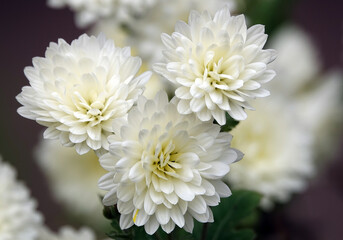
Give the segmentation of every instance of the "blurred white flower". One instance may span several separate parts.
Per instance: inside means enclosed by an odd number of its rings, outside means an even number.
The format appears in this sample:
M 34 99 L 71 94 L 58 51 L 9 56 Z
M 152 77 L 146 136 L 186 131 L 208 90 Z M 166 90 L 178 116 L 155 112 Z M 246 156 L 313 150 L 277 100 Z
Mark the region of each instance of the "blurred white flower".
M 108 147 L 107 137 L 112 131 L 112 123 L 114 119 L 126 115 L 133 105 L 139 95 L 143 92 L 144 85 L 149 79 L 152 73 L 146 72 L 135 78 L 141 64 L 141 58 L 130 56 L 130 48 L 117 48 L 112 40 L 107 40 L 102 34 L 97 37 L 82 35 L 70 45 L 61 39 L 56 43 L 51 43 L 45 54 L 45 58 L 37 57 L 33 58 L 33 67 L 26 67 L 24 71 L 31 85 L 23 88 L 17 99 L 23 106 L 18 109 L 18 113 L 24 117 L 35 120 L 42 125 L 48 127 L 44 133 L 44 139 L 59 139 L 64 146 L 74 146 L 79 154 L 87 153 L 91 148 L 100 154 Z
M 343 129 L 342 127 L 343 119 L 343 111 L 342 104 L 343 98 L 342 94 L 343 86 L 343 75 L 341 71 L 334 70 L 326 73 L 315 80 L 319 80 L 312 89 L 311 87 L 308 91 L 302 92 L 296 99 L 297 113 L 301 120 L 312 133 L 315 139 L 314 146 L 314 150 L 317 154 L 321 154 L 319 159 L 326 159 L 331 154 L 335 153 L 335 149 L 337 146 L 337 141 Z M 320 157 L 324 155 L 324 158 Z
M 306 84 L 313 80 L 320 71 L 321 67 L 319 60 L 317 51 L 309 36 L 302 30 L 296 26 L 292 25 L 287 25 L 278 30 L 271 40 L 269 46 L 278 52 L 278 58 L 270 65 L 277 73 L 276 78 L 268 84 L 268 86 L 272 92 L 276 91 L 280 94 L 287 96 L 295 94 L 303 89 Z
M 2 161 L 0 156 L 0 240 L 32 240 L 36 239 L 42 219 L 41 215 L 36 210 L 36 203 L 30 196 L 28 189 L 21 183 L 16 180 L 16 171 L 8 164 Z
M 311 136 L 306 129 L 296 117 L 294 110 L 288 103 L 281 100 L 273 99 L 267 102 L 257 101 L 256 111 L 249 113 L 246 121 L 242 121 L 231 132 L 234 137 L 232 142 L 232 146 L 241 150 L 245 154 L 243 159 L 239 162 L 231 165 L 231 170 L 228 176 L 228 181 L 233 188 L 257 191 L 263 195 L 261 206 L 265 209 L 269 209 L 273 207 L 274 202 L 284 202 L 288 201 L 292 193 L 300 192 L 305 188 L 308 178 L 313 174 L 312 147 L 312 140 Z
M 135 46 L 130 45 L 128 40 L 129 36 L 129 32 L 113 19 L 105 19 L 107 20 L 102 20 L 93 25 L 92 28 L 88 31 L 89 35 L 93 35 L 96 36 L 100 34 L 105 34 L 107 38 L 114 40 L 115 43 L 117 47 L 121 47 L 130 46 L 131 48 L 131 53 L 134 57 L 134 55 L 140 55 L 138 56 L 143 57 L 139 54 L 137 54 L 137 51 L 135 50 Z
M 155 74 L 153 74 L 150 80 L 147 82 L 145 90 L 143 94 L 143 96 L 144 96 L 149 99 L 153 99 L 158 92 L 162 90 L 163 91 L 165 91 L 170 92 L 168 91 L 170 87 L 163 79 L 161 79 L 159 75 Z
M 160 225 L 165 232 L 170 233 L 176 225 L 192 233 L 193 228 L 193 217 L 200 222 L 213 222 L 213 216 L 210 207 L 218 205 L 221 197 L 226 197 L 231 194 L 230 190 L 221 178 L 229 172 L 229 164 L 240 159 L 243 155 L 238 151 L 229 147 L 232 136 L 228 133 L 220 133 L 219 125 L 199 121 L 194 114 L 182 115 L 178 113 L 174 102 L 169 103 L 166 93 L 161 92 L 152 100 L 147 100 L 143 97 L 138 98 L 138 106 L 129 112 L 128 119 L 117 119 L 113 125 L 115 134 L 109 137 L 110 145 L 110 153 L 103 155 L 100 159 L 101 165 L 109 172 L 99 180 L 99 187 L 108 191 L 103 200 L 104 205 L 117 205 L 118 210 L 121 214 L 120 225 L 123 230 L 133 225 L 144 226 L 147 233 L 152 235 Z
M 97 21 L 100 19 L 105 18 L 115 17 L 121 21 L 129 21 L 131 18 L 139 16 L 143 14 L 155 4 L 157 0 L 48 0 L 48 5 L 53 8 L 69 7 L 71 10 L 76 12 L 76 16 L 75 20 L 78 27 L 84 27 Z
M 48 229 L 46 228 L 42 228 L 40 232 L 40 235 L 37 240 L 96 240 L 96 237 L 94 233 L 91 229 L 84 227 L 77 231 L 72 228 L 68 226 L 64 226 L 59 230 L 60 231 L 56 234 L 52 232 Z
M 212 0 L 210 4 L 209 4 L 208 0 L 160 0 L 152 9 L 148 11 L 146 15 L 138 19 L 129 21 L 127 24 L 130 30 L 130 34 L 128 35 L 127 44 L 131 46 L 135 46 L 138 51 L 140 56 L 145 60 L 154 63 L 162 59 L 162 54 L 163 46 L 160 35 L 163 33 L 171 34 L 174 30 L 175 24 L 178 20 L 186 21 L 190 11 L 192 10 L 202 11 L 206 10 L 213 14 L 219 9 L 225 6 L 229 6 L 230 10 L 236 10 L 236 0 Z
M 249 98 L 264 97 L 269 95 L 269 91 L 261 88 L 262 84 L 267 82 L 273 78 L 275 74 L 274 70 L 269 70 L 267 66 L 275 57 L 275 50 L 262 50 L 267 38 L 262 25 L 255 25 L 247 29 L 243 15 L 231 16 L 228 6 L 216 12 L 213 20 L 208 12 L 199 13 L 195 11 L 190 13 L 188 24 L 179 20 L 175 27 L 175 31 L 172 35 L 162 34 L 162 41 L 167 49 L 163 51 L 164 63 L 154 64 L 154 70 L 178 86 L 174 94 L 180 99 L 177 109 L 182 114 L 187 114 L 194 112 L 201 121 L 208 121 L 213 117 L 220 125 L 224 125 L 226 121 L 225 112 L 228 112 L 231 117 L 237 120 L 244 120 L 247 115 L 242 108 L 253 109 L 247 101 Z
M 67 208 L 68 212 L 78 217 L 84 222 L 100 228 L 109 222 L 102 215 L 103 205 L 101 202 L 100 195 L 104 195 L 104 191 L 100 190 L 97 185 L 97 180 L 107 172 L 100 166 L 97 155 L 91 151 L 86 154 L 81 156 L 77 154 L 73 148 L 68 148 L 61 146 L 56 140 L 42 140 L 36 150 L 36 159 L 43 172 L 48 180 L 52 195 Z
M 314 140 L 313 154 L 318 163 L 323 163 L 322 159 L 328 159 L 329 155 L 334 153 L 337 146 L 336 141 L 340 132 L 343 118 L 342 100 L 342 72 L 335 70 L 322 73 L 322 67 L 318 57 L 318 51 L 315 47 L 310 38 L 302 29 L 294 25 L 287 25 L 278 30 L 270 42 L 270 46 L 278 51 L 278 59 L 271 64 L 278 74 L 276 77 L 268 86 L 274 94 L 284 98 L 285 101 L 296 106 L 296 114 L 298 118 L 313 136 Z

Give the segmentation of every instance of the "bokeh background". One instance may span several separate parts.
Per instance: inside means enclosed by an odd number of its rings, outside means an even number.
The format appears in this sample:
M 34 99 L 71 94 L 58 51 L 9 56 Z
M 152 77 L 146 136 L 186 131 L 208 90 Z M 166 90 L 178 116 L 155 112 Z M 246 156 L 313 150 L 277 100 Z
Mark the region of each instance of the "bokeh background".
M 16 111 L 20 104 L 14 98 L 28 82 L 23 73 L 24 67 L 31 65 L 32 56 L 43 56 L 46 48 L 50 42 L 62 38 L 70 42 L 84 32 L 75 26 L 73 13 L 67 9 L 58 10 L 47 8 L 45 0 L 18 0 L 2 2 L 1 6 L 0 69 L 1 86 L 0 91 L 0 107 L 1 111 L 0 126 L 0 155 L 17 168 L 19 179 L 23 180 L 30 189 L 33 196 L 39 203 L 38 209 L 44 214 L 48 226 L 55 230 L 66 224 L 76 224 L 71 220 L 69 221 L 62 209 L 50 194 L 47 182 L 34 159 L 33 150 L 39 142 L 43 128 L 34 122 L 20 117 Z M 319 172 L 317 177 L 311 181 L 307 190 L 302 194 L 294 196 L 291 202 L 284 206 L 277 206 L 274 212 L 263 214 L 263 220 L 258 227 L 259 239 L 286 239 L 319 240 L 323 239 L 338 240 L 342 239 L 343 233 L 342 223 L 343 209 L 343 138 L 341 134 L 335 152 L 326 158 L 329 163 Z M 273 24 L 280 24 L 287 17 L 303 29 L 310 36 L 318 50 L 324 71 L 336 68 L 342 69 L 343 42 L 342 38 L 343 32 L 343 3 L 338 0 L 325 1 L 319 0 L 284 0 L 280 1 L 274 0 L 281 3 L 279 9 L 268 19 L 261 19 L 267 26 L 267 31 L 272 31 Z M 272 0 L 256 0 L 255 6 L 264 1 L 271 2 Z

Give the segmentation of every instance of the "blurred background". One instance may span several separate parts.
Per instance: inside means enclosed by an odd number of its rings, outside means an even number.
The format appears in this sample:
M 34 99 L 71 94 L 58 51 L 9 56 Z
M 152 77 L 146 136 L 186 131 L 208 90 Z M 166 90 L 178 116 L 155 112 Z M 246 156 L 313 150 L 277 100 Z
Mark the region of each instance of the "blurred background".
M 304 125 L 308 127 L 311 123 L 316 132 L 312 137 L 314 149 L 311 154 L 316 164 L 315 176 L 308 180 L 308 185 L 304 192 L 294 195 L 288 204 L 277 204 L 272 211 L 262 213 L 262 220 L 256 228 L 260 239 L 303 239 L 319 240 L 324 239 L 337 240 L 342 239 L 341 215 L 343 217 L 343 170 L 342 99 L 342 79 L 343 29 L 342 2 L 337 0 L 326 1 L 314 0 L 247 0 L 239 5 L 237 13 L 246 13 L 251 24 L 261 23 L 266 25 L 266 32 L 270 34 L 269 43 L 279 51 L 280 64 L 275 68 L 281 72 L 279 77 L 281 87 L 273 83 L 269 89 L 282 92 L 289 97 L 300 100 L 294 107 L 301 109 L 299 116 L 305 118 Z M 2 34 L 0 40 L 1 56 L 1 82 L 0 107 L 2 111 L 0 121 L 0 154 L 17 169 L 19 179 L 25 182 L 31 191 L 32 195 L 39 202 L 38 209 L 44 214 L 47 225 L 54 229 L 66 224 L 77 226 L 87 224 L 87 221 L 75 221 L 76 216 L 82 218 L 82 214 L 70 216 L 57 198 L 52 193 L 50 185 L 43 172 L 53 171 L 57 166 L 39 168 L 37 150 L 44 128 L 33 122 L 18 116 L 17 109 L 20 105 L 14 98 L 28 82 L 23 73 L 24 67 L 32 65 L 32 57 L 43 56 L 48 43 L 62 37 L 69 43 L 91 28 L 78 28 L 74 22 L 74 13 L 67 8 L 57 9 L 48 8 L 45 0 L 19 0 L 3 2 L 0 13 Z M 44 150 L 45 159 L 51 157 L 54 150 Z M 289 85 L 294 86 L 296 81 L 297 89 L 291 89 Z M 304 79 L 301 83 L 295 78 Z M 61 182 L 63 186 L 69 182 Z M 300 157 L 295 153 L 294 158 Z M 294 52 L 292 46 L 296 46 Z M 294 118 L 294 124 L 298 121 Z

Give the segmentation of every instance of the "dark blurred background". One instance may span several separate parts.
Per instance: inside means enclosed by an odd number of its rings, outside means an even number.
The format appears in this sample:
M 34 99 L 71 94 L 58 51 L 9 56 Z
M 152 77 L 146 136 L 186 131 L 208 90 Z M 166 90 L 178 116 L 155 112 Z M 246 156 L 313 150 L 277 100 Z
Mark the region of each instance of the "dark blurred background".
M 72 12 L 67 9 L 57 10 L 47 8 L 45 0 L 17 0 L 15 1 L 3 1 L 1 7 L 1 36 L 0 40 L 1 56 L 0 72 L 1 82 L 0 105 L 1 112 L 0 125 L 0 153 L 4 159 L 16 167 L 18 171 L 19 179 L 23 180 L 30 189 L 34 198 L 39 202 L 39 209 L 44 215 L 47 223 L 53 230 L 70 223 L 65 221 L 61 209 L 49 194 L 48 186 L 33 158 L 33 150 L 39 140 L 43 128 L 32 121 L 20 117 L 16 111 L 20 104 L 14 98 L 28 82 L 23 73 L 24 67 L 31 65 L 32 58 L 36 56 L 43 56 L 46 48 L 50 42 L 63 37 L 68 43 L 84 32 L 75 26 Z M 332 163 L 313 180 L 305 193 L 294 197 L 290 204 L 286 206 L 278 206 L 275 212 L 263 216 L 263 221 L 259 227 L 260 239 L 303 239 L 320 240 L 324 239 L 337 240 L 342 239 L 343 233 L 342 223 L 343 209 L 343 138 L 340 137 L 340 147 L 333 156 Z M 292 1 L 292 5 L 286 4 L 288 7 L 279 11 L 288 16 L 308 33 L 319 50 L 325 70 L 342 67 L 343 2 L 339 1 L 307 0 Z M 276 23 L 281 23 L 284 19 L 276 16 Z M 284 0 L 285 4 L 290 0 Z

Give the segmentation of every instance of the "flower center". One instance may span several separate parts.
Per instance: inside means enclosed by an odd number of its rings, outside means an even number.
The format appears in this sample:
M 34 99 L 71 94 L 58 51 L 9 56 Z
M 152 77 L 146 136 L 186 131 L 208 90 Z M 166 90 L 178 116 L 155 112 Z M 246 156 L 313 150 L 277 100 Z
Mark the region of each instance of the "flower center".
M 211 82 L 219 82 L 224 78 L 221 73 L 222 73 L 222 69 L 221 69 L 223 58 L 222 58 L 217 62 L 219 63 L 214 62 L 213 60 L 208 64 L 206 69 L 207 71 L 206 77 L 210 79 Z M 205 73 L 204 74 L 205 76 Z
M 90 91 L 89 93 L 84 96 L 82 95 L 77 91 L 75 91 L 72 96 L 72 98 L 75 108 L 76 106 L 77 111 L 74 115 L 80 120 L 84 122 L 93 122 L 95 121 L 97 125 L 97 123 L 102 121 L 102 117 L 105 110 L 106 110 L 105 105 L 106 100 L 104 92 L 99 94 L 94 91 Z
M 235 77 L 231 75 L 228 71 L 227 67 L 224 65 L 228 65 L 225 62 L 223 57 L 216 57 L 214 52 L 209 52 L 206 54 L 206 58 L 204 64 L 204 68 L 203 72 L 202 79 L 200 78 L 196 81 L 196 85 L 207 92 L 211 92 L 216 89 L 218 89 L 226 91 L 230 89 L 228 86 L 231 82 L 235 80 Z
M 150 162 L 147 164 L 150 171 L 157 176 L 166 180 L 168 180 L 167 175 L 171 176 L 175 176 L 176 174 L 177 169 L 181 169 L 181 164 L 179 164 L 176 160 L 177 152 L 175 152 L 175 147 L 174 143 L 170 140 L 170 141 L 166 143 L 162 143 L 161 145 L 160 141 L 153 150 L 148 158 Z

